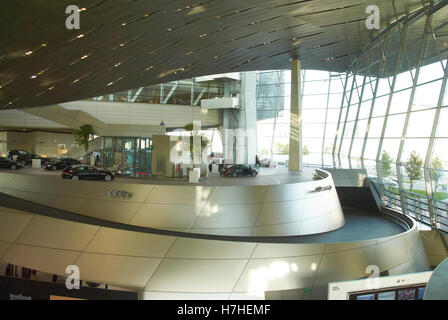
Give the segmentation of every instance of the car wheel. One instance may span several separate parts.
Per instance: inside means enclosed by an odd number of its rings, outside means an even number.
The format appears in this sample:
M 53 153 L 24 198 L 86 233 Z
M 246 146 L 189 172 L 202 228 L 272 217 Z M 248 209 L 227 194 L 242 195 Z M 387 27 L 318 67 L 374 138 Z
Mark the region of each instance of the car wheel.
M 10 167 L 12 170 L 16 170 L 17 168 L 18 167 L 14 164 Z
M 111 181 L 112 180 L 112 176 L 111 175 L 107 175 L 104 177 L 105 181 Z
M 255 171 L 254 172 L 253 170 L 252 175 L 254 178 L 257 174 L 257 172 Z
M 76 181 L 80 179 L 79 178 L 78 176 L 74 176 L 73 175 L 72 180 Z
M 58 170 L 56 169 L 58 168 L 54 165 L 50 168 L 54 171 Z
M 233 172 L 232 175 L 232 177 L 237 177 L 237 172 Z

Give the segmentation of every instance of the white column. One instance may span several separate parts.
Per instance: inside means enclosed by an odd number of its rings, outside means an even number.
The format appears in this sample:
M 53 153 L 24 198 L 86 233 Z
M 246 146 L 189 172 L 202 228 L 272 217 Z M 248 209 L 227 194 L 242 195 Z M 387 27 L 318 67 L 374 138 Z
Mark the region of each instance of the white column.
M 235 134 L 237 138 L 236 155 L 236 163 L 247 164 L 255 164 L 255 158 L 257 150 L 257 125 L 256 102 L 256 72 L 244 72 L 241 75 L 240 110 L 238 120 L 238 132 Z
M 290 132 L 289 155 L 289 171 L 302 171 L 302 130 L 301 107 L 300 103 L 301 81 L 301 62 L 297 59 L 293 59 L 291 67 L 291 96 L 290 119 Z

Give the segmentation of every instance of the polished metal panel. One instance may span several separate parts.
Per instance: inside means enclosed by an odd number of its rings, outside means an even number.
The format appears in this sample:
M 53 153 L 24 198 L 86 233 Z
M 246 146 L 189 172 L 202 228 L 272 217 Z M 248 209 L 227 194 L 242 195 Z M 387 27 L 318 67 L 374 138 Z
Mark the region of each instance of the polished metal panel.
M 25 227 L 20 235 L 16 240 L 17 243 L 35 245 L 48 248 L 56 248 L 79 251 L 83 250 L 93 236 L 98 231 L 99 227 L 95 226 L 72 222 L 40 216 L 35 216 L 29 224 Z
M 40 247 L 33 245 L 12 244 L 6 253 L 2 256 L 2 261 L 5 262 L 38 270 L 41 270 L 51 274 L 64 275 L 67 266 L 74 264 L 80 253 L 77 251 L 73 251 Z
M 198 239 L 182 238 L 178 238 L 170 249 L 166 256 L 168 258 L 199 259 L 249 259 L 256 245 L 255 243 L 251 243 L 224 241 L 212 241 L 214 240 L 205 241 Z
M 190 292 L 231 292 L 236 282 L 240 276 L 247 262 L 244 258 L 239 260 L 223 259 L 208 260 L 202 259 L 177 259 L 165 258 L 145 288 L 145 290 L 152 291 Z M 176 272 L 181 269 L 183 272 Z
M 378 239 L 341 243 L 282 243 L 257 242 L 257 238 L 250 237 L 245 240 L 227 241 L 156 235 L 88 225 L 33 215 L 33 222 L 26 226 L 23 222 L 20 239 L 0 243 L 0 261 L 28 267 L 53 274 L 64 275 L 66 266 L 74 264 L 80 267 L 81 279 L 146 291 L 143 296 L 154 299 L 171 298 L 194 299 L 200 298 L 202 293 L 211 293 L 217 297 L 253 299 L 264 299 L 264 291 L 293 289 L 320 286 L 332 281 L 346 280 L 365 277 L 367 265 L 378 265 L 381 271 L 390 270 L 393 274 L 428 270 L 428 264 L 416 225 L 409 230 L 397 235 Z M 1 225 L 14 225 L 16 220 L 0 213 Z M 22 216 L 22 212 L 10 210 L 12 214 Z M 80 239 L 75 239 L 76 234 L 80 234 Z M 4 213 L 10 209 L 0 209 Z M 50 248 L 41 246 L 55 246 Z
M 75 263 L 79 268 L 81 272 L 81 275 L 87 279 L 96 279 L 97 282 L 104 283 L 109 283 L 118 286 L 124 286 L 138 289 L 144 287 L 146 283 L 158 266 L 161 260 L 160 258 L 153 258 L 113 255 L 90 253 L 83 253 Z
M 101 228 L 85 249 L 86 252 L 97 253 L 102 253 L 112 255 L 128 255 L 140 257 L 163 257 L 174 242 L 176 238 L 164 236 L 139 233 L 129 231 L 125 231 L 107 228 Z
M 136 183 L 122 183 L 115 181 L 106 184 L 99 181 L 79 181 L 63 180 L 58 177 L 15 173 L 0 173 L 0 178 L 4 178 L 3 192 L 16 197 L 63 210 L 105 220 L 141 226 L 170 230 L 182 229 L 188 232 L 205 234 L 228 235 L 263 236 L 301 235 L 326 232 L 340 228 L 345 224 L 343 214 L 331 175 L 320 169 L 321 180 L 315 181 L 309 178 L 291 176 L 287 182 L 276 185 L 206 186 L 184 185 L 165 185 L 149 180 L 154 184 Z M 106 195 L 108 190 L 123 190 L 133 197 L 110 197 Z M 331 186 L 331 189 L 317 192 L 315 188 Z
M 25 227 L 32 219 L 32 215 L 26 213 L 14 212 L 14 210 L 8 209 L 1 207 L 0 210 L 0 219 L 2 222 L 0 225 L 0 241 L 7 241 L 11 242 L 15 241 Z
M 170 228 L 191 228 L 196 220 L 201 208 L 200 206 L 194 204 L 190 205 L 172 204 L 173 205 L 165 204 L 143 204 L 140 208 L 135 216 L 130 223 L 136 225 L 159 228 L 163 229 Z

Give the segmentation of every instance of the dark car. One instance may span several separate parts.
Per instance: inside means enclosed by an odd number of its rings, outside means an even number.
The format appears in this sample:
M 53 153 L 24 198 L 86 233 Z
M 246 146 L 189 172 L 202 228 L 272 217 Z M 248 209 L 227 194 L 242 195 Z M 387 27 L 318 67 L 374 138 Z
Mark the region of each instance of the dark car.
M 54 162 L 52 161 L 45 164 L 44 168 L 47 170 L 53 170 L 51 171 L 60 170 L 70 166 L 81 164 L 81 162 L 75 159 L 67 158 L 63 159 L 59 160 L 61 161 Z
M 226 176 L 230 176 L 234 177 L 239 176 L 244 176 L 249 175 L 255 177 L 258 173 L 256 170 L 250 167 L 243 165 L 234 165 L 232 166 L 223 168 L 222 175 Z
M 218 168 L 220 175 L 225 175 L 225 174 L 227 170 L 228 169 L 234 165 L 232 164 L 220 164 L 219 163 Z
M 5 157 L 0 157 L 0 168 L 8 168 L 14 170 L 18 169 L 23 167 L 23 164 L 9 159 Z
M 77 166 L 72 166 L 64 169 L 64 171 L 62 174 L 62 178 L 66 179 L 79 180 L 79 179 L 84 180 L 100 180 L 111 181 L 114 177 L 113 173 L 107 170 L 102 169 L 84 165 L 75 165 Z
M 44 165 L 47 163 L 52 161 L 51 159 L 43 157 L 39 155 L 35 154 L 24 154 L 18 156 L 16 161 L 18 162 L 22 162 L 27 165 L 31 165 L 33 159 L 39 159 L 41 160 L 41 164 Z
M 11 160 L 13 160 L 13 156 L 18 156 L 27 155 L 28 153 L 27 151 L 23 150 L 10 150 L 7 155 L 7 158 Z

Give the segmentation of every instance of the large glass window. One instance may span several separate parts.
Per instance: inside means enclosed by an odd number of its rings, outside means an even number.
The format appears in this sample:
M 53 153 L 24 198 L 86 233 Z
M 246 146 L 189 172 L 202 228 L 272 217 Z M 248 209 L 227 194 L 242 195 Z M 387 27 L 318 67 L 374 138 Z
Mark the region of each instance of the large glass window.
M 385 205 L 414 217 L 421 222 L 435 226 L 433 217 L 443 230 L 448 232 L 447 202 L 448 198 L 448 85 L 441 94 L 447 63 L 443 32 L 431 29 L 424 31 L 426 16 L 423 10 L 420 16 L 409 22 L 403 50 L 399 50 L 401 28 L 392 27 L 388 40 L 384 36 L 352 63 L 353 69 L 344 74 L 310 70 L 303 71 L 302 111 L 304 155 L 304 164 L 338 166 L 345 168 L 363 167 L 377 183 L 383 184 L 382 195 Z M 257 101 L 259 153 L 278 161 L 288 159 L 289 133 L 290 71 L 263 71 L 258 74 L 258 96 Z M 425 40 L 424 34 L 429 34 L 427 41 L 415 42 L 416 37 Z M 432 23 L 440 24 L 440 20 L 434 19 Z M 442 93 L 442 105 L 438 104 Z M 423 57 L 418 55 L 425 52 Z

